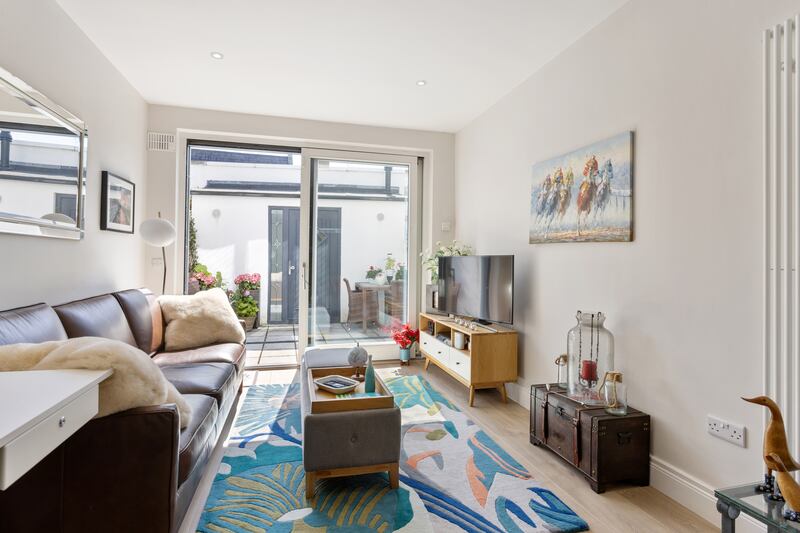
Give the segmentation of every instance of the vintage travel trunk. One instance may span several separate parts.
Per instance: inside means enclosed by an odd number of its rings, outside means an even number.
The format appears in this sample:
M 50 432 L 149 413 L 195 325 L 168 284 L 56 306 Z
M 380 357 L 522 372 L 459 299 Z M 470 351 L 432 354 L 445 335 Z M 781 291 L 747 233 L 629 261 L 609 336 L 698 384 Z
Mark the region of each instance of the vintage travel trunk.
M 644 486 L 649 484 L 650 416 L 629 407 L 627 416 L 615 416 L 606 413 L 603 407 L 584 405 L 568 397 L 564 388 L 554 384 L 548 385 L 542 384 L 531 386 L 530 439 L 532 444 L 549 448 L 584 474 L 595 492 L 603 492 L 608 484 L 625 482 Z

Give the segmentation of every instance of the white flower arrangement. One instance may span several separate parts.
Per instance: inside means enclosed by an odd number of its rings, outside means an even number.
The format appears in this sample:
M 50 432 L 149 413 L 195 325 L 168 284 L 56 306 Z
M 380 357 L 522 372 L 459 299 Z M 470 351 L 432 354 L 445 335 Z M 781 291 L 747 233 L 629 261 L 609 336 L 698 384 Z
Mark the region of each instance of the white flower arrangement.
M 472 247 L 454 240 L 450 245 L 442 245 L 441 241 L 436 241 L 436 249 L 431 253 L 430 248 L 420 254 L 423 267 L 430 272 L 431 278 L 431 283 L 436 283 L 438 280 L 438 259 L 441 257 L 472 255 L 473 251 Z

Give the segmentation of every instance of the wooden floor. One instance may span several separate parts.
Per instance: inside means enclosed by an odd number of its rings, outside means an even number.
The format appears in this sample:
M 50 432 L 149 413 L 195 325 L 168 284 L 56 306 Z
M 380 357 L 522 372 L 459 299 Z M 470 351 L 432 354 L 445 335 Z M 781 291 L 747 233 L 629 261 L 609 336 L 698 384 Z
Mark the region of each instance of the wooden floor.
M 514 402 L 503 404 L 497 391 L 489 389 L 476 391 L 474 408 L 467 407 L 468 389 L 462 386 L 433 365 L 425 372 L 420 361 L 415 361 L 410 367 L 402 367 L 405 374 L 423 374 L 433 386 L 465 412 L 508 452 L 529 470 L 534 477 L 556 493 L 559 497 L 589 523 L 592 532 L 615 533 L 635 532 L 639 533 L 718 532 L 718 528 L 651 487 L 622 487 L 609 489 L 605 494 L 596 494 L 589 487 L 585 479 L 552 452 L 532 446 L 529 442 L 529 412 Z M 245 385 L 290 382 L 297 370 L 249 370 L 245 377 Z M 206 476 L 199 488 L 181 532 L 194 531 L 213 476 Z M 217 468 L 222 450 L 214 456 L 213 472 Z

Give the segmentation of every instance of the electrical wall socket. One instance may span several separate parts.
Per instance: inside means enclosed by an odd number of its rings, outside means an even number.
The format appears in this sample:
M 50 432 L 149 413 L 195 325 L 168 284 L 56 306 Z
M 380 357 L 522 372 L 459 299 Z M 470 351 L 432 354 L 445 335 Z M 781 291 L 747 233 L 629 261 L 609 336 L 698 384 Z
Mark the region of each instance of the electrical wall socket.
M 707 417 L 707 432 L 712 435 L 742 447 L 746 447 L 746 430 L 745 426 L 731 422 L 726 421 L 718 417 L 709 414 Z

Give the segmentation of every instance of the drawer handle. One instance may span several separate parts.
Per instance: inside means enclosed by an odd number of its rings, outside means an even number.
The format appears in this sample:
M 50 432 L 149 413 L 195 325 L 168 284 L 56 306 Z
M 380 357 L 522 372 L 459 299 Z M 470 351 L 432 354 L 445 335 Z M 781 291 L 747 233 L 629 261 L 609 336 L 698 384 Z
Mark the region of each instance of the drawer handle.
M 461 363 L 458 361 L 456 361 L 456 364 L 458 365 Z
M 65 416 L 61 416 L 59 419 L 58 424 L 60 428 L 65 426 L 64 425 L 66 424 L 66 418 Z

